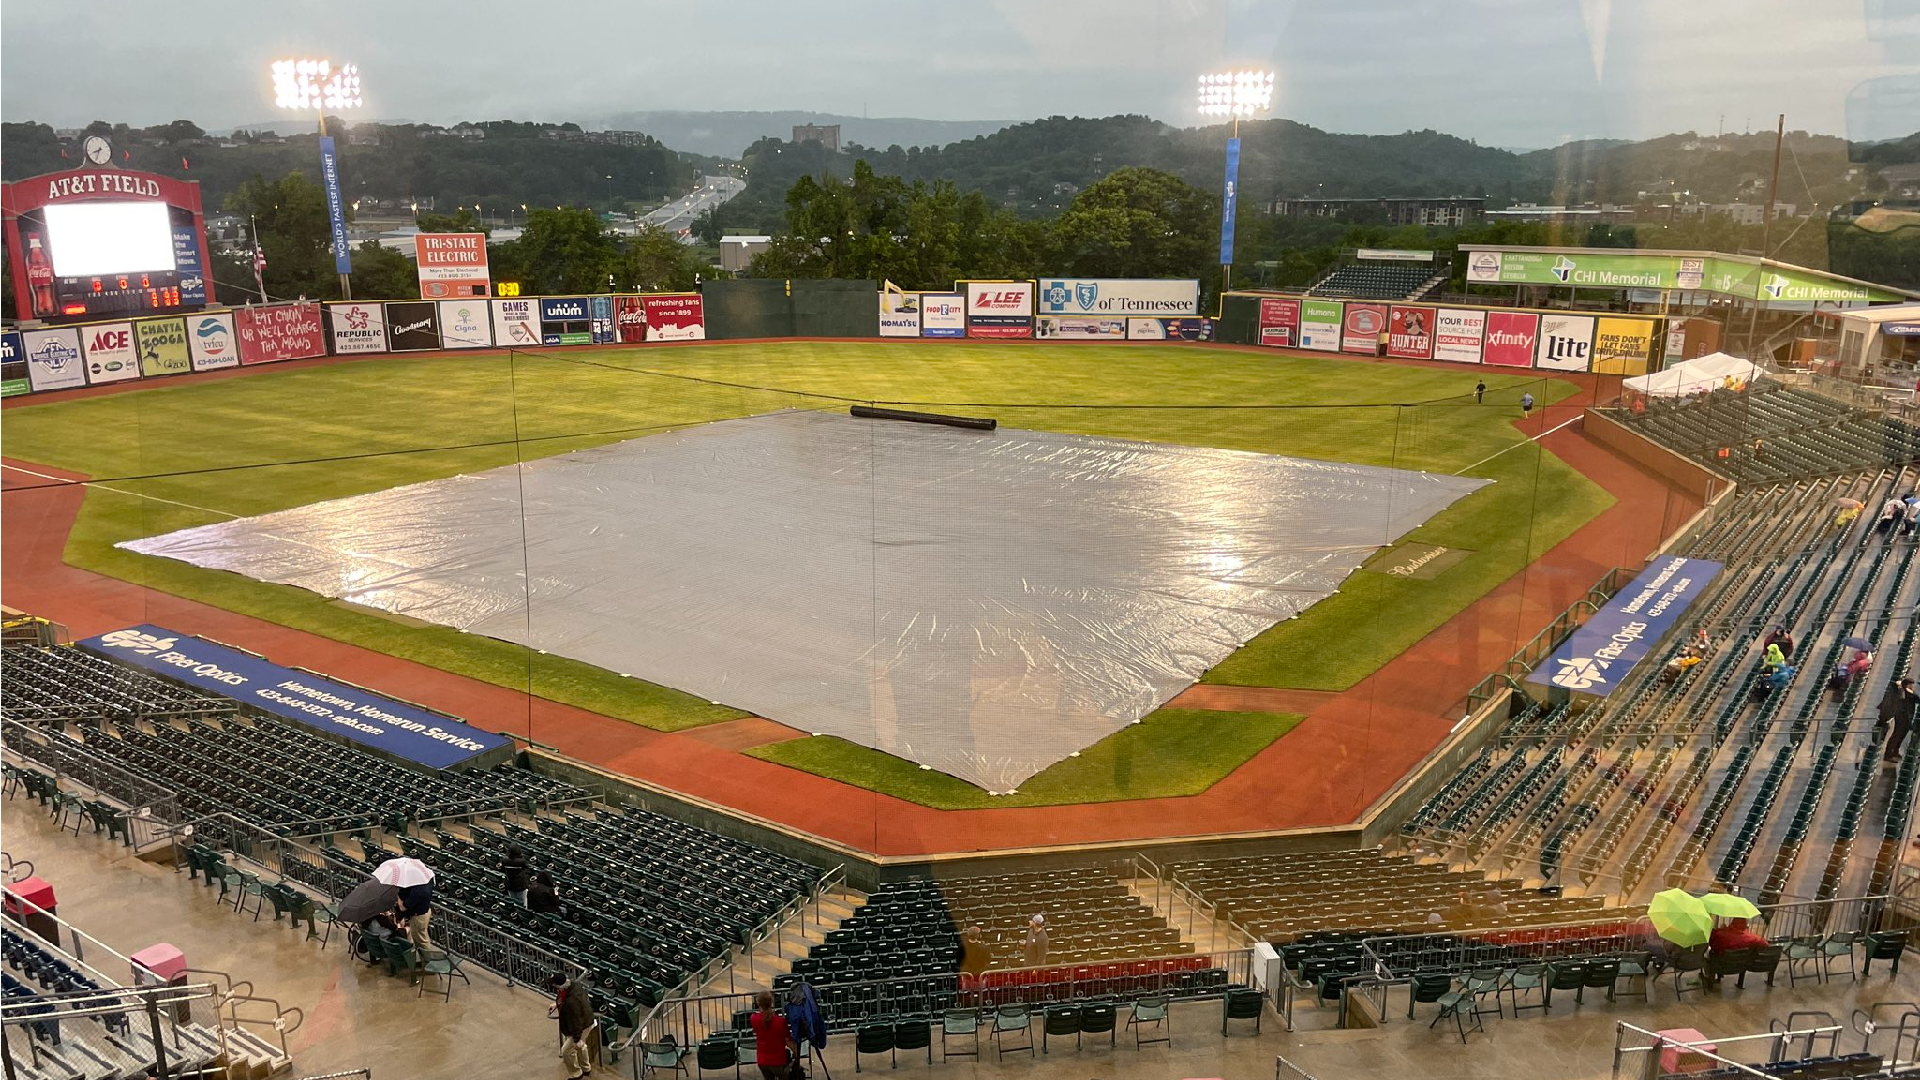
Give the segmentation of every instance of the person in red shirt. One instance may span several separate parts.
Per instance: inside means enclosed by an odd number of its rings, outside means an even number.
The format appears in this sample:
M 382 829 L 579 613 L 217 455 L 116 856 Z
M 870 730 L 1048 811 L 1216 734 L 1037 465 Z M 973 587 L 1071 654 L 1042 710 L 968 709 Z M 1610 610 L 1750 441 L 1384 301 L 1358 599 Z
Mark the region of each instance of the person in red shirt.
M 1741 949 L 1765 947 L 1770 943 L 1765 937 L 1749 929 L 1746 918 L 1735 918 L 1711 932 L 1709 943 L 1709 950 L 1714 953 L 1719 953 Z
M 756 1061 L 765 1080 L 784 1080 L 787 1076 L 795 1045 L 790 1036 L 786 1017 L 774 1009 L 774 998 L 770 992 L 762 991 L 755 998 L 756 1010 L 750 1020 L 756 1043 Z

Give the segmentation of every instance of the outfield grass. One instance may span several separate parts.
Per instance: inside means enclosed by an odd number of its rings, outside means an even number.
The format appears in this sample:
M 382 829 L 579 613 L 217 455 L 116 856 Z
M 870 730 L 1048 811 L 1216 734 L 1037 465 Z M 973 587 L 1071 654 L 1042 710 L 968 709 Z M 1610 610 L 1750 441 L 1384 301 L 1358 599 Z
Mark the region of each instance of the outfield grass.
M 891 755 L 831 736 L 815 736 L 748 749 L 747 754 L 938 809 L 963 809 L 1058 805 L 1194 795 L 1202 792 L 1304 720 L 1299 715 L 1163 709 L 1030 778 L 1011 796 L 991 796 L 972 784 Z
M 114 395 L 10 408 L 5 415 L 5 453 L 113 481 L 90 489 L 66 552 L 68 562 L 143 585 L 665 730 L 741 716 L 688 695 L 474 635 L 408 624 L 293 589 L 114 549 L 115 542 L 564 452 L 700 422 L 793 407 L 843 409 L 847 399 L 905 402 L 991 414 L 1012 426 L 1269 452 L 1487 477 L 1498 481 L 1442 512 L 1407 538 L 1475 552 L 1431 582 L 1356 572 L 1338 595 L 1259 637 L 1207 675 L 1208 681 L 1321 689 L 1347 688 L 1609 505 L 1606 492 L 1521 437 L 1512 424 L 1523 388 L 1548 403 L 1574 392 L 1569 384 L 1489 371 L 1429 369 L 1185 347 L 956 343 L 786 343 L 614 350 L 541 356 L 382 358 L 188 384 L 160 384 Z M 926 786 L 946 780 L 871 751 L 833 751 L 817 738 L 759 750 L 763 756 L 844 778 L 867 776 L 927 801 L 961 798 Z M 1491 387 L 1485 406 L 1471 404 L 1471 386 L 1483 376 Z M 1088 792 L 1114 780 L 1080 778 Z

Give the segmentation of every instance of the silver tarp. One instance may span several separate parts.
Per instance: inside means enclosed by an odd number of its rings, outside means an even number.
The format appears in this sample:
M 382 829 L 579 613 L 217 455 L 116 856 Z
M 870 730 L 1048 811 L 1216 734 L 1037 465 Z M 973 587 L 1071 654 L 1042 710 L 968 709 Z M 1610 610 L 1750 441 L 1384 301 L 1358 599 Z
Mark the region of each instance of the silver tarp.
M 1252 637 L 1328 595 L 1370 555 L 1487 481 L 1223 450 L 1007 429 L 989 433 L 801 410 L 699 426 L 535 461 L 126 542 L 121 547 L 270 581 L 537 648 L 739 707 L 805 731 L 838 735 L 1002 792 L 1155 709 Z

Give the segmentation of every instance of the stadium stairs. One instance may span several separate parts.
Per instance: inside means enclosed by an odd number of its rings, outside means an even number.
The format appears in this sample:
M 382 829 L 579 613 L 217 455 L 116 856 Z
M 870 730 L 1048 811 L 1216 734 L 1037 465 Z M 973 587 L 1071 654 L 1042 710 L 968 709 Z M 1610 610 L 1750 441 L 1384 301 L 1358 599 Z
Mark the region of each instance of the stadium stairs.
M 114 1080 L 149 1077 L 163 1058 L 174 1076 L 215 1075 L 240 1080 L 262 1080 L 291 1070 L 292 1059 L 285 1049 L 243 1028 L 239 1021 L 223 1015 L 236 1001 L 263 1001 L 236 991 L 252 989 L 218 972 L 189 972 L 187 987 L 176 1001 L 151 1014 L 137 993 L 118 994 L 129 988 L 8 915 L 0 926 L 0 990 L 8 1013 L 42 1018 L 5 1026 L 10 1073 L 26 1080 Z M 269 1002 L 277 1017 L 288 1017 L 281 1036 L 298 1028 L 302 1015 Z M 54 933 L 79 933 L 41 913 L 31 916 L 53 924 Z M 98 960 L 104 948 L 94 941 L 89 950 Z M 193 986 L 205 986 L 205 996 L 194 996 Z
M 1842 476 L 1802 479 L 1740 490 L 1683 554 L 1720 561 L 1727 567 L 1661 654 L 1642 663 L 1613 694 L 1578 710 L 1522 700 L 1484 749 L 1409 818 L 1402 830 L 1407 850 L 1533 885 L 1635 900 L 1664 887 L 1732 887 L 1763 904 L 1884 893 L 1891 881 L 1910 812 L 1920 743 L 1910 740 L 1898 761 L 1882 766 L 1873 710 L 1891 678 L 1911 668 L 1920 622 L 1913 618 L 1920 594 L 1914 538 L 1884 538 L 1859 525 L 1842 531 L 1833 524 L 1836 498 L 1876 502 L 1920 484 L 1920 471 L 1888 466 Z M 1788 689 L 1760 698 L 1761 641 L 1776 624 L 1794 633 L 1796 674 Z M 1875 645 L 1874 668 L 1837 693 L 1826 683 L 1855 635 Z M 1714 640 L 1711 656 L 1679 674 L 1667 666 L 1698 629 Z
M 593 972 L 600 1011 L 625 1027 L 663 998 L 702 985 L 750 948 L 783 947 L 778 937 L 819 890 L 824 872 L 794 859 L 636 808 L 608 806 L 590 792 L 516 766 L 460 771 L 415 769 L 270 717 L 239 714 L 232 705 L 66 646 L 0 649 L 0 676 L 9 688 L 0 716 L 7 733 L 7 793 L 36 800 L 79 834 L 90 819 L 125 824 L 137 797 L 113 794 L 117 776 L 171 791 L 192 837 L 176 836 L 177 864 L 208 883 L 209 893 L 258 921 L 270 903 L 275 924 L 296 927 L 304 915 L 310 940 L 330 905 L 388 856 L 406 853 L 436 868 L 434 941 L 478 965 L 533 983 L 569 963 Z M 533 914 L 502 893 L 500 859 L 508 842 L 524 847 L 534 869 L 553 873 L 567 910 L 563 917 Z M 303 859 L 270 865 L 256 855 L 275 842 L 305 853 Z M 127 829 L 98 827 L 104 842 L 131 842 Z

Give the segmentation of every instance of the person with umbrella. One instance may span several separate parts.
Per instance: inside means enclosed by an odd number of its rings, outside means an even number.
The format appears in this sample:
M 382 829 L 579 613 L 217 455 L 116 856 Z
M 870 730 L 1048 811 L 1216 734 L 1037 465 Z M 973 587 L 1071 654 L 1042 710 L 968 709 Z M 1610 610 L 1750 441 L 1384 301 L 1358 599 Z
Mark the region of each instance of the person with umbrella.
M 372 941 L 392 936 L 399 928 L 392 915 L 397 904 L 398 888 L 370 876 L 348 893 L 337 909 L 336 920 L 346 925 L 359 927 L 359 939 L 354 952 L 369 963 L 378 963 L 378 956 L 373 950 Z
M 398 909 L 415 952 L 417 967 L 426 952 L 432 947 L 429 934 L 434 872 L 418 859 L 408 857 L 388 858 L 374 869 L 374 878 L 397 888 Z

